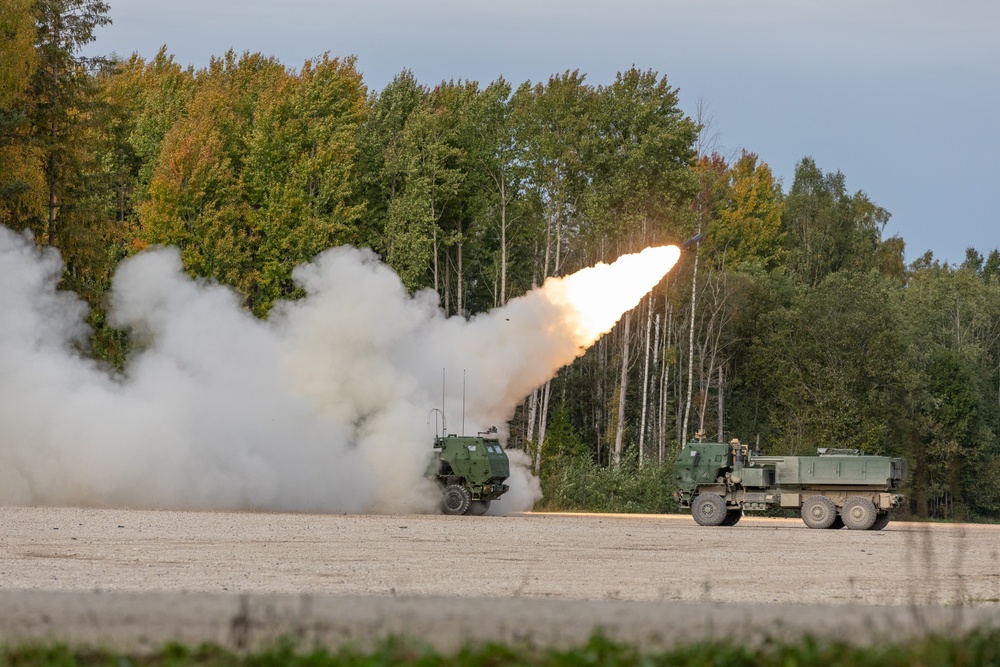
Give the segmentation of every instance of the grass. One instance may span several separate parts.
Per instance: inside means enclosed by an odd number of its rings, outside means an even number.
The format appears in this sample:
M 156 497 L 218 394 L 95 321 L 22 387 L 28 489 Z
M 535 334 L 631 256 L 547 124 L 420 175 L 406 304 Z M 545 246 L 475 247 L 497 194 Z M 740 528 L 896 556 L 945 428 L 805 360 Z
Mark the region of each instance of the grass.
M 571 649 L 554 649 L 496 644 L 468 645 L 453 654 L 443 654 L 418 643 L 391 638 L 368 650 L 346 647 L 334 651 L 322 648 L 306 651 L 299 650 L 292 642 L 281 642 L 268 650 L 247 654 L 236 653 L 216 646 L 206 645 L 193 648 L 178 644 L 169 644 L 154 654 L 133 655 L 104 650 L 76 648 L 63 644 L 34 644 L 12 645 L 0 649 L 0 666 L 35 667 L 182 667 L 187 666 L 210 667 L 445 667 L 655 667 L 659 666 L 698 667 L 800 667 L 817 666 L 846 667 L 977 666 L 1000 665 L 1000 630 L 979 630 L 957 638 L 934 636 L 911 642 L 864 647 L 806 637 L 794 642 L 766 641 L 753 648 L 732 643 L 704 642 L 681 645 L 655 652 L 644 652 L 632 646 L 594 636 L 585 644 Z
M 563 457 L 549 461 L 543 470 L 543 500 L 534 508 L 543 511 L 564 511 L 573 510 L 618 513 L 677 513 L 678 507 L 673 495 L 673 466 L 649 464 L 640 467 L 633 462 L 624 461 L 621 467 L 601 466 L 585 459 L 571 459 Z

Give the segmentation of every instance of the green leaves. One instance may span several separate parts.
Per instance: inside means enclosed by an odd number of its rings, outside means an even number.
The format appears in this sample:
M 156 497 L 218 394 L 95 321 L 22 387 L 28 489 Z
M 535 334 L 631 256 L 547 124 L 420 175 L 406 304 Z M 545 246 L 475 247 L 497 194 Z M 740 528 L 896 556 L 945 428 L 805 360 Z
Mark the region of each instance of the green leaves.
M 873 454 L 899 453 L 904 434 L 893 428 L 897 408 L 910 384 L 905 342 L 901 334 L 899 300 L 890 284 L 874 274 L 834 274 L 814 290 L 801 290 L 787 307 L 777 309 L 767 316 L 751 362 L 752 370 L 764 394 L 763 404 L 770 416 L 771 435 L 768 452 L 805 454 L 827 446 L 858 448 Z
M 995 472 L 1000 449 L 997 434 L 1000 427 L 1000 406 L 997 399 L 1000 374 L 1000 286 L 974 266 L 956 270 L 948 266 L 923 266 L 912 271 L 904 296 L 906 322 L 918 382 L 913 392 L 913 437 L 911 455 L 916 465 L 916 479 L 920 482 L 914 488 L 918 510 L 940 516 L 996 515 L 1000 510 L 1000 479 L 982 471 Z
M 353 201 L 357 180 L 354 165 L 358 154 L 357 132 L 367 110 L 363 84 L 352 59 L 342 61 L 324 56 L 316 61 L 307 61 L 298 75 L 285 77 L 262 96 L 255 114 L 243 181 L 251 208 L 249 222 L 258 241 L 254 261 L 259 267 L 260 277 L 254 288 L 255 308 L 264 312 L 275 299 L 292 297 L 291 269 L 329 247 L 359 241 L 351 225 L 364 208 Z
M 887 211 L 871 202 L 861 190 L 853 195 L 847 194 L 844 175 L 840 173 L 824 174 L 811 158 L 804 158 L 796 168 L 795 179 L 786 200 L 782 218 L 789 268 L 804 284 L 816 286 L 829 274 L 844 269 L 861 270 L 877 269 L 885 264 L 881 252 L 881 233 L 890 216 Z
M 669 86 L 666 77 L 660 77 L 653 71 L 642 72 L 634 68 L 618 74 L 614 85 L 597 88 L 595 114 L 596 136 L 593 154 L 595 188 L 603 210 L 596 213 L 610 220 L 606 232 L 612 237 L 635 226 L 614 224 L 628 219 L 649 220 L 661 231 L 673 232 L 668 223 L 676 220 L 695 192 L 696 184 L 691 168 L 694 158 L 695 124 L 679 110 L 677 90 Z

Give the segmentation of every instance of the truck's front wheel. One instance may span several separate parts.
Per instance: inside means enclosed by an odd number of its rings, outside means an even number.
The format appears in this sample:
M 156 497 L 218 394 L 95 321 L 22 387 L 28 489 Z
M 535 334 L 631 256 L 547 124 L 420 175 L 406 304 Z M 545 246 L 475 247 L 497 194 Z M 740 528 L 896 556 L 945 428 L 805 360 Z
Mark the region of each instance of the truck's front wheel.
M 469 508 L 471 501 L 471 497 L 469 491 L 464 486 L 457 484 L 449 484 L 443 489 L 442 509 L 445 514 L 454 515 L 461 515 L 466 513 Z
M 725 502 L 721 497 L 713 493 L 703 493 L 695 498 L 692 504 L 692 516 L 699 525 L 706 526 L 719 526 L 727 519 L 727 512 Z

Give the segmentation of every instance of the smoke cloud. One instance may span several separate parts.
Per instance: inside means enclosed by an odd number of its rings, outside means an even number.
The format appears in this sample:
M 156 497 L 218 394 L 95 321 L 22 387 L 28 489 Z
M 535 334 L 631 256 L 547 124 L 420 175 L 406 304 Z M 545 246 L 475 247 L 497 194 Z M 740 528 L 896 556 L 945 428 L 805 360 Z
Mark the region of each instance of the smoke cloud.
M 139 345 L 124 374 L 110 373 L 78 351 L 88 338 L 85 304 L 75 295 L 55 290 L 63 268 L 57 251 L 36 248 L 32 240 L 0 226 L 0 504 L 341 512 L 432 512 L 441 498 L 426 473 L 432 458 L 433 429 L 428 427 L 428 411 L 441 405 L 442 369 L 447 369 L 445 404 L 451 432 L 474 433 L 494 424 L 502 428 L 524 397 L 594 342 L 578 336 L 580 314 L 550 292 L 563 281 L 553 281 L 497 310 L 469 319 L 443 317 L 433 291 L 409 295 L 396 275 L 368 251 L 345 247 L 330 249 L 292 274 L 307 294 L 303 299 L 277 304 L 266 321 L 258 320 L 242 309 L 238 298 L 229 288 L 184 275 L 178 251 L 166 248 L 147 251 L 122 263 L 114 279 L 109 310 L 112 326 L 130 331 Z M 541 493 L 521 452 L 512 451 L 511 491 L 494 504 L 493 513 L 528 509 Z M 619 311 L 607 328 L 654 286 L 670 266 L 661 266 L 655 279 Z

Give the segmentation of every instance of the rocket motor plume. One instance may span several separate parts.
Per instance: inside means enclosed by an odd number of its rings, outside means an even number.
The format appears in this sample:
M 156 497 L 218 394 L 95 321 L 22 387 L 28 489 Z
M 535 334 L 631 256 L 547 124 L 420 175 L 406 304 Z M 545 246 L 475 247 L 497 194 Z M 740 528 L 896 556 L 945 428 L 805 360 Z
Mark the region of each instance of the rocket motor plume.
M 553 303 L 567 310 L 566 319 L 576 337 L 577 344 L 584 349 L 589 348 L 602 335 L 610 331 L 624 313 L 636 306 L 643 296 L 649 292 L 677 262 L 681 251 L 676 245 L 647 248 L 639 253 L 622 256 L 611 265 L 600 263 L 595 266 L 583 269 L 562 279 L 548 279 L 542 289 L 543 294 Z
M 63 271 L 56 251 L 36 248 L 30 238 L 0 229 L 0 505 L 126 506 L 148 508 L 352 512 L 434 512 L 440 498 L 435 484 L 426 479 L 433 435 L 424 428 L 428 408 L 441 405 L 441 368 L 469 376 L 467 394 L 459 382 L 450 382 L 445 407 L 453 413 L 464 405 L 470 432 L 506 424 L 524 397 L 588 348 L 664 276 L 680 254 L 676 247 L 654 248 L 547 282 L 544 286 L 471 320 L 444 317 L 432 290 L 409 295 L 397 276 L 370 252 L 347 247 L 330 249 L 292 274 L 307 296 L 296 301 L 276 304 L 266 321 L 249 316 L 229 288 L 186 276 L 176 249 L 157 248 L 124 261 L 117 271 L 110 296 L 109 321 L 139 343 L 122 374 L 112 374 L 77 352 L 89 335 L 83 301 L 54 287 Z M 539 484 L 521 452 L 512 450 L 511 490 L 492 505 L 495 513 L 528 509 L 540 496 Z

